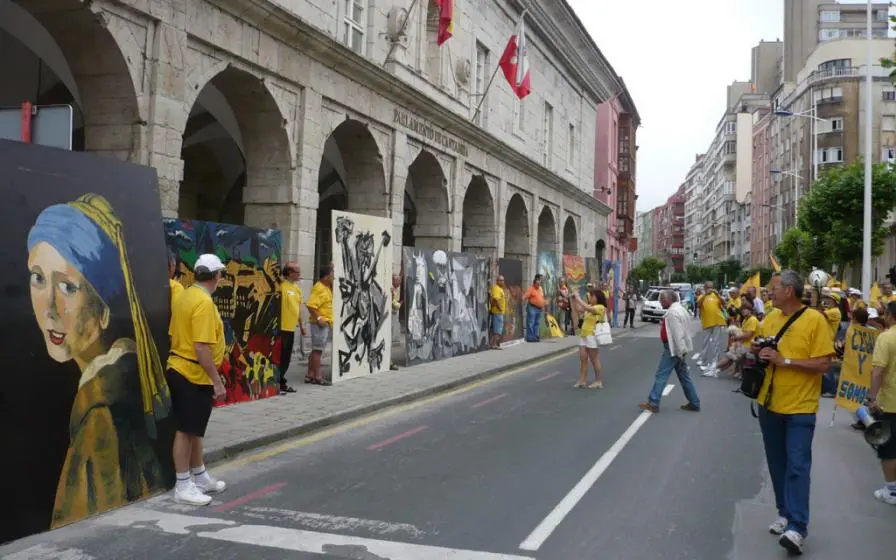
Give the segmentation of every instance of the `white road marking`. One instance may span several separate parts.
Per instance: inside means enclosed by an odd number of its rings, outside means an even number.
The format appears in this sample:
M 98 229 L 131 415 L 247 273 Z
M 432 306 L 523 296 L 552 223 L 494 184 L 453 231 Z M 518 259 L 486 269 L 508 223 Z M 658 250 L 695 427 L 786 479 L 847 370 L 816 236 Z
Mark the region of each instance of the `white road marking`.
M 229 520 L 204 517 L 196 517 L 137 507 L 132 507 L 90 520 L 99 525 L 151 529 L 178 535 L 193 535 L 200 538 L 316 554 L 332 554 L 347 557 L 365 553 L 370 556 L 379 556 L 393 560 L 535 560 L 531 557 L 457 549 L 381 540 L 263 525 L 239 524 Z M 214 525 L 225 527 L 214 531 Z M 192 533 L 189 528 L 201 528 Z
M 39 544 L 15 553 L 3 556 L 4 560 L 96 560 L 95 557 L 79 549 L 73 548 L 60 549 L 54 546 L 45 544 Z
M 296 511 L 287 509 L 268 507 L 245 507 L 235 510 L 244 515 L 269 522 L 292 521 L 315 530 L 328 531 L 351 531 L 364 530 L 380 536 L 394 536 L 402 534 L 412 539 L 422 538 L 426 533 L 414 525 L 410 524 L 343 516 L 329 515 Z
M 608 350 L 614 350 L 619 348 L 620 346 L 619 344 L 608 347 Z
M 634 436 L 653 414 L 648 411 L 643 411 L 612 446 L 604 453 L 584 476 L 535 529 L 520 545 L 520 549 L 533 552 L 538 550 L 599 479 Z M 674 385 L 668 384 L 664 389 L 662 395 L 666 396 L 674 389 Z

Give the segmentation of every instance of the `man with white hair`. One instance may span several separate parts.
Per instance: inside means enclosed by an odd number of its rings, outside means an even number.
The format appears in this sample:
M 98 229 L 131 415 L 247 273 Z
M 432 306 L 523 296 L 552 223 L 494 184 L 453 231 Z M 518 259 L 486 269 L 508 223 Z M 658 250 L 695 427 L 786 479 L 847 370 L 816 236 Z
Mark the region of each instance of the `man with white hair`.
M 679 302 L 678 294 L 673 290 L 662 290 L 659 300 L 666 313 L 661 322 L 660 336 L 663 346 L 663 350 L 657 370 L 654 384 L 646 402 L 638 404 L 641 410 L 658 413 L 662 395 L 672 371 L 675 370 L 688 403 L 681 406 L 681 410 L 697 412 L 700 410 L 700 402 L 694 385 L 689 374 L 686 357 L 693 349 L 690 331 L 690 314 Z

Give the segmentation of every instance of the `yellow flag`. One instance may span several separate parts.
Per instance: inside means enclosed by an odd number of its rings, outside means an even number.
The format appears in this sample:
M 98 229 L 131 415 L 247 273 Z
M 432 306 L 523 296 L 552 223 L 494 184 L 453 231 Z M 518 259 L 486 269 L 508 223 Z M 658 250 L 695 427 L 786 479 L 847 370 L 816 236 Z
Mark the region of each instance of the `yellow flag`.
M 779 263 L 773 254 L 769 255 L 772 267 L 774 271 L 774 272 L 779 273 L 781 272 L 781 267 Z
M 869 301 L 872 306 L 877 306 L 879 301 L 882 299 L 882 292 L 877 282 L 874 282 L 871 288 L 869 297 Z
M 746 294 L 747 289 L 751 286 L 755 288 L 757 292 L 760 290 L 760 274 L 761 273 L 757 272 L 749 278 L 741 287 L 740 291 L 740 295 Z

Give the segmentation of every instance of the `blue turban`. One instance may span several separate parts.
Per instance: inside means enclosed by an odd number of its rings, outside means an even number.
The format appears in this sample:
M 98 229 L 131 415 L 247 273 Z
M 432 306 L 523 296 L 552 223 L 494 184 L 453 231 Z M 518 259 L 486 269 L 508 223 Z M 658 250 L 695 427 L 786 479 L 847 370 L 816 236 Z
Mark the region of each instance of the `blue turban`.
M 108 305 L 125 290 L 125 282 L 119 250 L 113 241 L 98 225 L 79 210 L 68 204 L 58 204 L 45 208 L 38 217 L 28 236 L 27 245 L 29 253 L 38 243 L 45 242 L 54 247 L 67 262 L 79 271 L 91 285 L 103 301 Z

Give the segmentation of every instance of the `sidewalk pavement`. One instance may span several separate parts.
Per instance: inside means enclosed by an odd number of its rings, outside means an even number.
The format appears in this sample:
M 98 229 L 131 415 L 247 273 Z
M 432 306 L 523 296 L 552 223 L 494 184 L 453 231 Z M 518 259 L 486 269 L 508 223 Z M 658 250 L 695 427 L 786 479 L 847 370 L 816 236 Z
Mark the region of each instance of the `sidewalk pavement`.
M 291 367 L 289 379 L 296 389 L 295 393 L 217 408 L 213 411 L 204 443 L 206 461 L 212 464 L 243 452 L 351 419 L 388 407 L 412 401 L 443 392 L 544 359 L 573 351 L 578 345 L 578 336 L 568 336 L 562 339 L 546 339 L 538 343 L 510 342 L 500 351 L 485 351 L 385 372 L 324 387 L 302 383 L 305 366 Z M 614 338 L 636 333 L 638 329 L 612 329 Z

